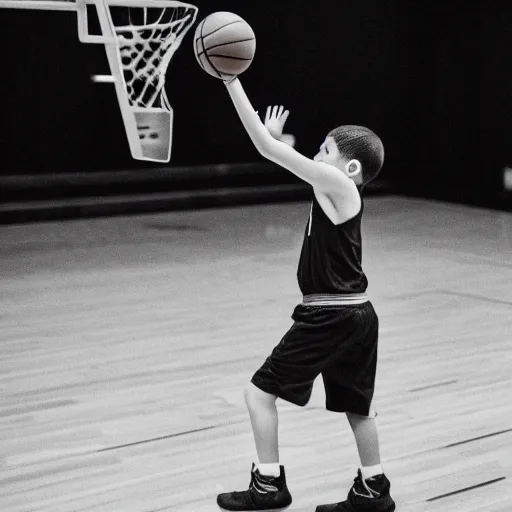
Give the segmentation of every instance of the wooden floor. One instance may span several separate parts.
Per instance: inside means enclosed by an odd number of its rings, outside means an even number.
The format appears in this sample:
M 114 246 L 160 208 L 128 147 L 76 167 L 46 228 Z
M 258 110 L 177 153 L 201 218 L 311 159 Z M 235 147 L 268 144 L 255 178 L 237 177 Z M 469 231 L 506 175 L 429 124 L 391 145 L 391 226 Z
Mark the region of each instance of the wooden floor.
M 0 511 L 5 512 L 215 512 L 217 492 L 246 489 L 255 452 L 248 415 L 243 402 L 243 387 L 291 323 L 290 314 L 300 299 L 295 273 L 309 206 L 306 202 L 1 227 L 0 280 Z M 367 199 L 364 228 L 364 265 L 370 281 L 369 292 L 382 322 L 375 407 L 378 412 L 383 462 L 399 512 L 511 512 L 512 504 L 512 214 L 398 197 L 376 197 Z M 314 511 L 316 504 L 342 500 L 352 483 L 359 461 L 346 416 L 324 411 L 322 385 L 318 382 L 309 405 L 302 409 L 279 400 L 281 455 L 294 501 L 289 511 Z

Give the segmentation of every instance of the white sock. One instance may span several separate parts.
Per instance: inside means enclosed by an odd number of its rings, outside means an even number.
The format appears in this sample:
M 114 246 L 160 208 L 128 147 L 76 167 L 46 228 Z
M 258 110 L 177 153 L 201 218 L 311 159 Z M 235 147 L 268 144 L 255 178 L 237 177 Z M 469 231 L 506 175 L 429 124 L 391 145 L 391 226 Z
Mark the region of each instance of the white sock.
M 381 464 L 376 465 L 367 467 L 361 467 L 361 470 L 364 481 L 378 475 L 383 474 L 383 469 Z
M 264 464 L 258 463 L 257 465 L 257 469 L 258 469 L 261 475 L 276 477 L 279 477 L 280 473 L 280 467 L 279 463 L 268 463 Z

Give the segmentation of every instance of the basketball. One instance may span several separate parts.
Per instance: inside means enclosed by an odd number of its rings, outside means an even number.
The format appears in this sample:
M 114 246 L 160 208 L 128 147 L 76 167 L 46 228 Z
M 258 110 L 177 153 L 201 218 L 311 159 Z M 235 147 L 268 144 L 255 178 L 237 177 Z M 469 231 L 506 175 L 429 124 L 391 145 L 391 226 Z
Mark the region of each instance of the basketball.
M 208 16 L 197 26 L 194 37 L 194 53 L 199 64 L 204 71 L 217 78 L 227 80 L 244 72 L 250 65 L 254 57 L 256 44 L 255 35 L 250 25 L 238 15 L 230 12 L 217 12 Z

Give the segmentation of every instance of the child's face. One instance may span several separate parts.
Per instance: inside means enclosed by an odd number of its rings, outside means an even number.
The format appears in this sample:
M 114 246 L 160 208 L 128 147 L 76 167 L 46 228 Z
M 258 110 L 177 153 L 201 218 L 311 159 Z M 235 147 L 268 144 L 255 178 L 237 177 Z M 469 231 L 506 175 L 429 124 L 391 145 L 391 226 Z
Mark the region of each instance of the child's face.
M 332 137 L 327 137 L 323 143 L 320 147 L 319 152 L 315 155 L 314 160 L 323 162 L 334 166 L 340 168 L 340 164 L 342 159 L 336 144 Z

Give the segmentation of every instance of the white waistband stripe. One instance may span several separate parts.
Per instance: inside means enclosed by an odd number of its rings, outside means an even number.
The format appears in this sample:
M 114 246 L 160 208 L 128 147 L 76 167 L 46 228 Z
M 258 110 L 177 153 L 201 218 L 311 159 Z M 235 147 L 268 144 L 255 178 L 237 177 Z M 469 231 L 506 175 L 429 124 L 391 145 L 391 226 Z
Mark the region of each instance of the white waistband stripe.
M 352 294 L 320 294 L 304 295 L 302 304 L 310 306 L 321 306 L 362 304 L 369 300 L 368 296 L 364 293 L 354 293 Z

